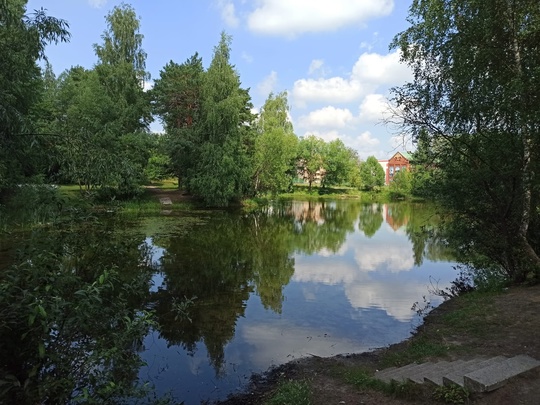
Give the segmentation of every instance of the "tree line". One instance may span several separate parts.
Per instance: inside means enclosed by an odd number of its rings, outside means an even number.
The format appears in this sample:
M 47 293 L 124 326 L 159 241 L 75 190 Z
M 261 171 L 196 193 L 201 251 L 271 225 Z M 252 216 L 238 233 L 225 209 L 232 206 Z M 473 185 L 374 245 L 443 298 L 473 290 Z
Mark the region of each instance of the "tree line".
M 182 63 L 171 61 L 163 67 L 151 90 L 144 90 L 149 78 L 139 19 L 133 7 L 123 3 L 105 16 L 107 25 L 100 42 L 93 45 L 97 63 L 91 68 L 73 66 L 56 77 L 45 55 L 46 44 L 70 40 L 68 22 L 47 15 L 42 10 L 33 15 L 26 12 L 26 1 L 16 0 L 1 4 L 0 43 L 3 55 L 0 76 L 2 88 L 0 195 L 9 195 L 16 185 L 40 182 L 75 183 L 83 190 L 102 199 L 134 197 L 141 192 L 141 186 L 146 180 L 173 176 L 178 178 L 179 185 L 208 205 L 224 206 L 247 197 L 290 190 L 295 178 L 305 180 L 310 186 L 318 180 L 323 186 L 344 185 L 372 189 L 384 185 L 380 171 L 370 163 L 361 171 L 361 162 L 356 151 L 347 147 L 339 139 L 327 142 L 312 135 L 296 137 L 289 115 L 287 93 L 270 94 L 259 113 L 255 115 L 248 89 L 242 87 L 239 74 L 230 61 L 232 37 L 222 32 L 208 68 L 204 68 L 202 58 L 196 53 Z M 148 127 L 155 116 L 163 122 L 164 134 L 152 134 Z M 38 64 L 44 60 L 43 70 Z

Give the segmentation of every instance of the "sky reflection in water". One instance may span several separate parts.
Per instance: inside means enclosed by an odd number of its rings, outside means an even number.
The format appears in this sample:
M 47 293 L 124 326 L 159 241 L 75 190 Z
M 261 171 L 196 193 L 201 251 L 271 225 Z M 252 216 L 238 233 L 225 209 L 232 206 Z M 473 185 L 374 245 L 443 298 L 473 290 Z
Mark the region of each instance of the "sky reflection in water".
M 245 386 L 252 372 L 259 372 L 294 359 L 311 355 L 324 356 L 365 351 L 406 339 L 419 321 L 411 305 L 427 296 L 435 307 L 441 299 L 429 295 L 430 282 L 443 289 L 456 276 L 451 255 L 438 241 L 433 209 L 419 204 L 362 205 L 358 202 L 343 201 L 333 203 L 291 202 L 254 213 L 217 213 L 207 222 L 179 235 L 172 232 L 148 234 L 146 242 L 153 250 L 153 260 L 158 268 L 151 291 L 163 300 L 197 296 L 189 313 L 191 320 L 166 324 L 168 307 L 157 309 L 162 312 L 160 329 L 146 337 L 142 357 L 149 365 L 140 371 L 140 378 L 154 382 L 160 394 L 171 391 L 177 399 L 196 404 L 205 399 L 221 399 Z

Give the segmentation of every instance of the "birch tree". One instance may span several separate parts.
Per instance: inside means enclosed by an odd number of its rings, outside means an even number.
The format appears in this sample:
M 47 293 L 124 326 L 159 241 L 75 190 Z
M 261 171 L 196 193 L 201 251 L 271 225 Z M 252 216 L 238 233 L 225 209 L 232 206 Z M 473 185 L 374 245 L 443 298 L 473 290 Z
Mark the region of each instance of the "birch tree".
M 540 93 L 540 6 L 537 0 L 414 0 L 409 11 L 409 28 L 395 37 L 392 46 L 400 49 L 403 62 L 410 66 L 415 80 L 394 90 L 394 100 L 399 108 L 399 117 L 415 137 L 423 130 L 442 146 L 438 164 L 443 174 L 439 180 L 442 184 L 439 197 L 454 213 L 453 232 L 458 238 L 460 250 L 468 254 L 468 259 L 474 267 L 496 267 L 517 282 L 532 276 L 540 278 L 540 262 L 537 230 L 530 226 L 538 223 L 538 161 L 540 133 L 540 113 L 538 109 Z

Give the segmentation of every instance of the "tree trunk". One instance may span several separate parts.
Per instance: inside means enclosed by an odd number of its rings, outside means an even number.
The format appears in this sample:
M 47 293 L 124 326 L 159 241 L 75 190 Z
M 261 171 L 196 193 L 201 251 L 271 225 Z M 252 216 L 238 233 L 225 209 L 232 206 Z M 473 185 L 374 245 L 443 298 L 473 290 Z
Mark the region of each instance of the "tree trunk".
M 533 248 L 530 244 L 527 236 L 530 222 L 532 191 L 534 176 L 531 166 L 531 158 L 533 146 L 533 140 L 527 122 L 523 122 L 523 111 L 519 113 L 519 128 L 523 149 L 522 183 L 523 185 L 523 201 L 521 209 L 520 220 L 518 231 L 518 238 L 521 245 L 518 254 L 525 254 L 525 263 L 530 265 L 533 269 L 521 269 L 521 273 L 527 272 L 527 270 L 534 270 L 537 274 L 540 270 L 540 258 Z M 508 2 L 508 20 L 513 29 L 514 34 L 512 40 L 515 63 L 515 72 L 522 84 L 524 89 L 528 89 L 523 72 L 521 53 L 518 42 L 516 28 L 514 21 L 511 1 Z M 529 106 L 527 100 L 527 94 L 521 94 L 520 97 L 521 104 L 525 111 Z

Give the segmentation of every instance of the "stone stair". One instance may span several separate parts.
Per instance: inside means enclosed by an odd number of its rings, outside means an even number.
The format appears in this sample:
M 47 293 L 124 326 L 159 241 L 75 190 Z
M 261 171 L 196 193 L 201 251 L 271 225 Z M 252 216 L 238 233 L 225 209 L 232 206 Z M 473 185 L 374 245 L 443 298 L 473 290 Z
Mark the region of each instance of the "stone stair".
M 429 362 L 421 364 L 414 363 L 399 368 L 393 367 L 379 371 L 374 374 L 376 378 L 388 383 L 392 381 L 399 382 L 430 383 L 440 386 L 457 384 L 472 392 L 485 392 L 492 391 L 504 385 L 510 379 L 540 366 L 540 361 L 526 355 L 519 355 L 511 358 L 500 356 L 489 358 L 479 358 L 466 361 L 458 360 L 450 362 L 444 361 L 433 363 Z

